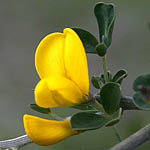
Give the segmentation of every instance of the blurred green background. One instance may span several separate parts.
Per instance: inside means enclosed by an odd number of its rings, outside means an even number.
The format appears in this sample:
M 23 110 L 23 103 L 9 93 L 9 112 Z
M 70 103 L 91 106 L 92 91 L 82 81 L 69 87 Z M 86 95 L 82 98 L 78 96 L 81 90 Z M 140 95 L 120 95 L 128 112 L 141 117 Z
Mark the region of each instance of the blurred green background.
M 34 112 L 28 107 L 30 103 L 34 103 L 34 97 L 33 90 L 39 79 L 34 66 L 34 54 L 39 41 L 46 35 L 52 32 L 61 31 L 66 27 L 79 27 L 87 29 L 98 37 L 96 20 L 93 13 L 94 4 L 100 1 L 96 0 L 21 0 L 1 0 L 0 3 L 0 140 L 16 137 L 25 134 L 22 121 L 22 118 L 25 113 L 37 115 L 40 114 Z M 132 87 L 132 83 L 136 76 L 144 72 L 150 72 L 150 32 L 147 24 L 150 20 L 150 0 L 121 0 L 103 0 L 103 2 L 113 2 L 116 6 L 116 18 L 115 27 L 113 35 L 113 41 L 107 57 L 108 63 L 108 68 L 114 73 L 119 69 L 123 68 L 127 69 L 129 74 L 122 87 L 124 95 L 132 96 L 133 92 Z M 74 136 L 55 145 L 47 147 L 43 147 L 33 144 L 32 144 L 21 149 L 26 150 L 95 150 L 105 150 L 118 142 L 111 127 L 96 130 L 84 133 L 78 136 Z M 126 111 L 121 120 L 117 125 L 118 130 L 123 138 L 127 137 L 150 122 L 149 112 L 132 111 Z M 102 72 L 101 61 L 96 55 L 88 55 L 88 61 L 90 77 L 95 74 Z M 137 150 L 150 150 L 150 142 L 147 142 Z M 72 110 L 66 109 L 58 109 L 59 113 L 65 115 Z M 91 92 L 95 92 L 95 88 L 91 87 Z

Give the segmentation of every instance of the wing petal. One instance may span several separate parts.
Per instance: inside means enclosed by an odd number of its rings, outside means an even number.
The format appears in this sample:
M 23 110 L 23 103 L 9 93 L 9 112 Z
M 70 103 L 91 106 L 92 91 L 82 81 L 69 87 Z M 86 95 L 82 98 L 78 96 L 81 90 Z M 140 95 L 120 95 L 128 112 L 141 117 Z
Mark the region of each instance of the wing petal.
M 65 139 L 70 136 L 77 134 L 78 134 L 78 132 L 71 129 L 70 122 L 69 120 L 65 121 L 60 121 L 48 120 L 33 116 L 29 115 L 24 115 L 24 125 L 25 131 L 28 136 L 34 143 L 45 146 L 50 145 L 56 144 L 57 143 Z

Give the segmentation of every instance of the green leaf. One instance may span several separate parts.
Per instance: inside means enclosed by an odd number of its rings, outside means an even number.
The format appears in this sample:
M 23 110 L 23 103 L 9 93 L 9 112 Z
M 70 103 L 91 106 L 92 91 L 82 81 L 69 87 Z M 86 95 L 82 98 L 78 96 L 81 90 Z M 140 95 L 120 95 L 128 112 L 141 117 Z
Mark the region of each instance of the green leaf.
M 34 104 L 30 104 L 30 108 L 38 112 L 42 113 L 47 114 L 51 113 L 51 110 L 48 108 L 44 108 L 37 106 L 39 105 Z
M 121 93 L 120 86 L 119 84 L 112 82 L 108 82 L 110 83 L 106 83 L 102 88 L 100 92 L 100 95 L 101 101 L 105 111 L 110 115 L 111 115 L 116 112 L 118 107 L 119 107 L 121 97 Z
M 135 80 L 133 84 L 133 88 L 135 91 L 139 91 L 143 86 L 143 88 L 146 87 L 150 87 L 150 74 L 148 73 L 146 74 L 145 74 L 138 76 Z
M 94 36 L 89 32 L 83 29 L 79 28 L 72 28 L 78 35 L 80 38 L 83 44 L 86 51 L 86 53 L 95 53 L 96 55 L 96 47 L 98 43 L 97 39 L 94 37 L 96 36 Z
M 111 45 L 112 39 L 112 34 L 114 26 L 115 16 L 114 9 L 114 5 L 112 4 L 108 4 L 101 2 L 99 3 L 97 3 L 94 9 L 94 12 L 97 19 L 99 30 L 99 34 L 100 42 L 105 44 L 107 47 L 107 48 Z
M 133 101 L 138 108 L 145 110 L 150 110 L 150 74 L 148 73 L 146 74 L 145 74 L 138 76 L 135 80 L 133 84 L 133 88 L 135 92 L 134 96 L 133 97 L 134 100 Z
M 80 110 L 95 110 L 93 107 L 87 104 L 78 104 L 80 105 L 75 105 L 70 108 L 72 108 Z
M 119 70 L 114 76 L 112 80 L 112 82 L 115 82 L 121 84 L 123 80 L 123 79 L 127 77 L 127 71 L 123 69 L 121 70 Z
M 104 85 L 105 83 L 105 81 L 104 74 L 100 74 L 100 80 Z M 108 72 L 107 71 L 107 73 L 108 73 Z
M 112 75 L 110 71 L 107 71 L 107 73 L 109 81 L 110 83 L 112 80 Z M 100 78 L 101 82 L 105 84 L 104 74 L 100 74 Z
M 101 115 L 90 113 L 85 112 L 81 112 L 79 113 L 78 113 L 73 116 L 72 115 L 71 122 L 71 126 L 73 130 L 92 130 L 97 129 L 102 127 L 107 123 L 108 119 Z
M 113 114 L 111 119 L 109 119 L 111 120 L 107 122 L 106 125 L 107 126 L 112 126 L 119 122 L 121 117 L 122 112 L 122 108 L 120 108 L 117 112 Z
M 106 53 L 107 48 L 105 44 L 103 43 L 101 43 L 96 46 L 96 51 L 99 56 L 103 57 Z
M 100 89 L 101 84 L 100 79 L 101 78 L 97 76 L 93 76 L 91 80 L 92 83 L 95 88 Z
M 136 92 L 133 97 L 133 101 L 136 106 L 141 109 L 146 110 L 150 110 L 150 100 L 146 101 L 148 100 L 139 92 Z

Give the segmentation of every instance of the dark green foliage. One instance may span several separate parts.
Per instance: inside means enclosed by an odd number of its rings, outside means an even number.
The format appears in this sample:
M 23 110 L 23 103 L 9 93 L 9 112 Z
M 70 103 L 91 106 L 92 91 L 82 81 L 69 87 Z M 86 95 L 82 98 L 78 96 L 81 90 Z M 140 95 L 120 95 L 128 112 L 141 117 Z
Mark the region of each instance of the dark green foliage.
M 107 49 L 110 45 L 112 41 L 112 35 L 114 24 L 115 18 L 114 9 L 114 5 L 112 4 L 108 4 L 100 2 L 101 3 L 97 3 L 94 9 L 94 12 L 97 19 L 99 29 L 99 33 L 100 43 L 104 43 L 107 47 Z
M 30 108 L 38 112 L 46 114 L 48 114 L 52 111 L 48 108 L 44 108 L 40 107 L 36 104 L 30 104 Z
M 112 82 L 115 82 L 121 84 L 123 80 L 123 79 L 127 77 L 127 71 L 123 69 L 121 70 L 119 70 L 114 76 L 112 80 Z
M 133 101 L 136 106 L 141 109 L 146 110 L 150 110 L 150 104 L 146 102 L 148 101 L 146 99 L 140 92 L 136 92 L 133 97 Z
M 121 92 L 119 84 L 111 82 L 107 83 L 102 87 L 102 88 L 100 92 L 100 96 L 102 104 L 106 112 L 110 115 L 111 115 L 116 112 L 118 107 L 119 107 L 121 96 Z
M 106 46 L 104 43 L 101 43 L 96 46 L 96 51 L 98 55 L 102 57 L 103 56 L 106 54 L 107 47 Z
M 86 53 L 96 53 L 96 46 L 98 43 L 97 39 L 89 32 L 83 29 L 79 28 L 72 28 L 78 35 L 80 38 L 84 46 Z
M 119 122 L 121 117 L 122 110 L 121 107 L 118 111 L 113 114 L 110 120 L 110 122 L 109 120 L 106 124 L 106 126 L 112 126 Z
M 138 76 L 135 80 L 133 84 L 133 88 L 135 91 L 135 93 L 133 97 L 135 105 L 141 109 L 148 110 L 150 110 L 150 74 L 146 73 L 148 74 L 145 74 Z
M 150 74 L 146 73 L 148 74 L 145 74 L 138 76 L 135 80 L 133 84 L 133 88 L 135 91 L 139 91 L 140 86 L 146 87 L 150 87 Z
M 100 77 L 97 76 L 93 76 L 91 80 L 92 83 L 95 88 L 100 89 L 101 83 Z
M 107 71 L 107 73 L 109 81 L 110 83 L 112 80 L 112 75 L 110 71 Z M 105 84 L 104 74 L 100 74 L 100 79 L 103 84 Z
M 93 113 L 82 112 L 78 113 L 72 116 L 71 121 L 71 125 L 73 130 L 92 130 L 97 129 L 102 127 L 107 123 L 108 119 L 101 115 L 95 114 Z

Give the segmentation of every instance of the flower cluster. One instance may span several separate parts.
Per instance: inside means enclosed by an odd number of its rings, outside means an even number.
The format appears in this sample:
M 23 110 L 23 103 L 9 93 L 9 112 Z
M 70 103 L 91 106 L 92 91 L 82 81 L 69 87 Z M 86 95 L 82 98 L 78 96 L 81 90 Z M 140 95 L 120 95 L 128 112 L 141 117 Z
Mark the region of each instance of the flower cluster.
M 53 33 L 47 36 L 42 40 L 37 48 L 35 56 L 35 66 L 41 80 L 40 80 L 35 89 L 35 100 L 37 105 L 41 107 L 47 108 L 60 107 L 67 107 L 86 102 L 88 101 L 89 89 L 89 83 L 88 68 L 86 56 L 84 47 L 80 39 L 73 29 L 65 28 L 63 33 Z M 73 135 L 78 134 L 78 131 L 72 130 L 69 120 L 59 121 L 52 120 L 48 120 L 37 117 L 30 115 L 24 115 L 24 125 L 26 133 L 31 139 L 34 142 L 40 145 L 51 145 L 56 143 L 68 137 Z

